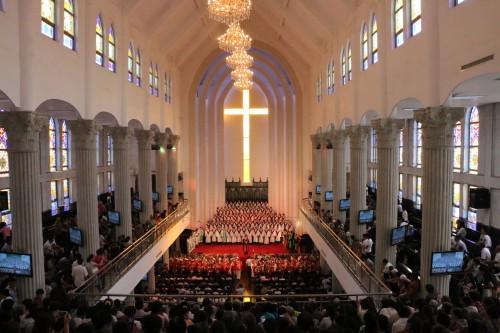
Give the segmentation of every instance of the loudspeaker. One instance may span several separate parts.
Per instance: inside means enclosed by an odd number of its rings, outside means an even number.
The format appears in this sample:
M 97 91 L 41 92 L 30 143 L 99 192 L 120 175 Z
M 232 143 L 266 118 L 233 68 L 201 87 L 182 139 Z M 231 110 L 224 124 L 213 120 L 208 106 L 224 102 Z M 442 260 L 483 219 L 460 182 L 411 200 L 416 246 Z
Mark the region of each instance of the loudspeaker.
M 490 192 L 488 189 L 484 188 L 470 188 L 469 191 L 469 207 L 477 209 L 486 209 L 490 208 Z

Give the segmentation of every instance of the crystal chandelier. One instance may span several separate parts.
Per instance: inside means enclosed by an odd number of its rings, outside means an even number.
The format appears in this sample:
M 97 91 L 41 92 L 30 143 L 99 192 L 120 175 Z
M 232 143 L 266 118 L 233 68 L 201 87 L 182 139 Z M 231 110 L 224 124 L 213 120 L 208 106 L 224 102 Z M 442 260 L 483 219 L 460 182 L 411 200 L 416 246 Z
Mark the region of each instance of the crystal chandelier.
M 251 90 L 253 86 L 253 84 L 252 80 L 244 78 L 235 81 L 234 84 L 235 87 L 240 90 Z
M 221 35 L 218 39 L 219 48 L 227 52 L 232 52 L 236 50 L 246 50 L 250 49 L 252 40 L 250 36 L 245 33 L 240 27 L 239 23 L 232 23 L 225 34 Z
M 237 80 L 245 79 L 252 80 L 253 75 L 253 71 L 247 68 L 237 68 L 231 72 L 231 76 L 234 81 L 239 81 Z
M 223 23 L 228 24 L 245 20 L 249 18 L 252 4 L 251 0 L 208 0 L 208 5 L 209 17 L 214 20 Z
M 229 68 L 233 69 L 240 68 L 248 68 L 252 66 L 253 64 L 253 57 L 248 54 L 245 50 L 239 50 L 241 49 L 234 51 L 231 55 L 226 58 L 226 62 Z

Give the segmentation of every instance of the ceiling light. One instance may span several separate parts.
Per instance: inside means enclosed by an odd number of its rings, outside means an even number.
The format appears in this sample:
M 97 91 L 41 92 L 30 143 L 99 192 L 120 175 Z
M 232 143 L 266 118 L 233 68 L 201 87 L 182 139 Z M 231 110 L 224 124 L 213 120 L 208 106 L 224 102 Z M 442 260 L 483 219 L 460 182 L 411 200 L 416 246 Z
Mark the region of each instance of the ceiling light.
M 230 24 L 230 23 L 239 22 L 248 19 L 250 15 L 252 3 L 251 0 L 208 0 L 208 9 L 210 18 L 221 23 Z
M 252 40 L 250 36 L 245 33 L 240 27 L 239 23 L 232 23 L 229 27 L 225 34 L 221 35 L 218 39 L 219 48 L 227 52 L 232 52 L 236 50 L 246 50 L 250 49 Z
M 231 76 L 233 80 L 237 81 L 242 79 L 246 79 L 251 80 L 253 76 L 253 71 L 247 68 L 237 68 L 231 72 Z
M 233 69 L 240 68 L 248 68 L 252 66 L 253 64 L 253 57 L 248 54 L 245 50 L 235 50 L 231 55 L 226 58 L 226 62 L 229 68 Z

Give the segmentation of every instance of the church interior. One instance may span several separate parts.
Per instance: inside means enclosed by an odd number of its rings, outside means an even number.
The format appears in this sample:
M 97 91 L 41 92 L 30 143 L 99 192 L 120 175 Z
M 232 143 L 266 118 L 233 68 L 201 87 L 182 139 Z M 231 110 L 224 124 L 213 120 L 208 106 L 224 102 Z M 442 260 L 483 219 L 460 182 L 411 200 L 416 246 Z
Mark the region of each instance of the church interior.
M 500 1 L 489 0 L 0 0 L 0 331 L 12 333 L 70 332 L 131 333 L 429 333 L 500 333 L 500 39 Z

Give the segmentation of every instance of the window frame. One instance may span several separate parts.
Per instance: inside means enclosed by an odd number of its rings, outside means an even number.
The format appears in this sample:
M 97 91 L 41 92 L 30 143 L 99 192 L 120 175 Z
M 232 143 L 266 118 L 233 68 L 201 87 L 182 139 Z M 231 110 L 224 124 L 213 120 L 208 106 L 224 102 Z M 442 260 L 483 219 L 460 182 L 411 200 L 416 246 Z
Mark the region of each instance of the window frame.
M 59 187 L 57 179 L 49 182 L 50 196 L 50 202 L 51 214 L 52 216 L 56 216 L 58 214 L 59 206 L 58 200 L 59 194 L 58 195 Z
M 415 176 L 415 207 L 420 210 L 422 209 L 422 177 L 420 176 Z
M 353 77 L 352 57 L 352 47 L 350 42 L 348 42 L 347 47 L 347 69 L 348 81 L 352 81 Z
M 95 61 L 98 66 L 103 67 L 104 67 L 105 63 L 104 58 L 105 60 L 105 55 L 104 28 L 104 24 L 101 15 L 99 14 L 96 18 L 96 25 L 95 34 L 96 40 L 95 47 L 96 51 L 95 55 L 96 57 Z M 99 40 L 100 42 L 101 50 L 99 47 Z
M 463 167 L 463 142 L 464 144 L 463 135 L 463 124 L 462 120 L 458 120 L 453 127 L 453 138 L 452 136 L 453 144 L 453 172 L 461 172 Z M 458 134 L 459 139 L 458 143 L 456 142 L 457 134 L 456 132 L 458 127 L 460 127 L 459 136 Z M 457 168 L 456 161 L 457 150 L 459 153 L 459 157 L 458 166 Z
M 466 148 L 467 154 L 466 158 L 467 162 L 467 173 L 474 175 L 479 174 L 480 160 L 479 158 L 480 136 L 481 131 L 480 126 L 480 120 L 481 122 L 480 116 L 479 109 L 476 105 L 468 110 L 467 115 L 466 113 L 467 135 L 466 142 L 467 146 Z M 471 133 L 471 127 L 477 123 L 477 145 L 471 144 L 472 140 Z M 477 151 L 477 169 L 471 169 L 471 160 L 472 156 L 471 152 L 473 149 Z M 472 116 L 475 111 L 477 111 L 478 120 L 473 122 L 471 120 Z
M 40 3 L 41 31 L 42 35 L 43 35 L 53 40 L 56 40 L 57 30 L 56 32 L 57 26 L 57 4 L 56 0 L 41 0 Z M 53 10 L 52 8 L 53 22 L 51 21 L 43 15 L 43 2 L 47 2 L 52 4 Z M 48 34 L 44 31 L 44 27 L 47 27 L 51 29 L 51 33 L 50 35 Z
M 379 51 L 378 44 L 379 46 L 378 39 L 378 25 L 377 21 L 376 16 L 375 14 L 372 15 L 371 30 L 370 38 L 371 40 L 371 60 L 372 64 L 374 64 L 378 63 L 379 59 Z
M 341 53 L 341 63 L 342 85 L 346 85 L 347 83 L 347 62 L 345 50 L 346 49 L 342 48 Z
M 71 133 L 66 121 L 67 120 L 61 120 L 59 124 L 60 128 L 59 132 L 60 148 L 60 164 L 59 169 L 63 171 L 69 170 L 71 167 Z M 64 159 L 66 160 L 64 163 Z M 66 134 L 66 136 L 63 135 Z
M 64 0 L 63 15 L 63 45 L 67 48 L 74 51 L 76 50 L 76 0 Z M 72 26 L 73 33 L 72 33 L 66 29 L 66 17 L 70 17 L 72 22 L 71 24 Z M 67 2 L 71 4 L 71 10 L 65 7 Z M 70 45 L 67 44 L 67 41 L 70 41 Z
M 135 84 L 137 87 L 141 87 L 142 83 L 142 76 L 141 59 L 141 55 L 140 50 L 141 49 L 137 48 L 135 54 L 135 66 L 134 70 L 135 74 Z
M 54 172 L 58 171 L 59 159 L 58 152 L 59 144 L 58 131 L 59 133 L 58 126 L 58 122 L 56 118 L 50 116 L 49 121 L 48 133 L 48 137 L 49 143 L 48 141 L 49 157 L 48 159 L 49 163 L 49 171 Z M 51 156 L 53 153 L 54 163 L 51 163 Z M 51 139 L 53 135 L 53 140 Z
M 130 42 L 129 45 L 127 53 L 127 70 L 128 76 L 127 78 L 128 82 L 133 83 L 134 81 L 134 63 L 135 65 L 134 58 L 134 48 L 132 42 Z
M 9 158 L 8 153 L 8 134 L 5 128 L 4 127 L 0 127 L 0 138 L 2 138 L 2 140 L 0 140 L 0 154 L 4 159 L 5 166 L 5 170 L 4 171 L 0 171 L 0 178 L 6 178 L 10 176 Z M 3 142 L 3 135 L 5 138 L 5 142 Z
M 423 132 L 422 127 L 422 123 L 415 120 L 414 123 L 414 167 L 419 168 L 423 167 L 422 166 L 422 152 L 423 140 L 422 136 Z
M 413 37 L 417 35 L 422 32 L 422 1 L 420 0 L 407 0 L 410 1 L 409 9 L 410 21 L 410 36 Z M 417 3 L 419 4 L 418 7 L 420 10 L 418 14 L 414 18 L 414 4 Z
M 106 138 L 106 166 L 112 166 L 114 163 L 113 144 L 113 139 L 111 135 L 109 134 L 107 134 Z
M 361 50 L 361 67 L 362 71 L 364 71 L 368 70 L 369 66 L 369 55 L 370 51 L 369 44 L 369 34 L 368 27 L 366 23 L 363 23 L 361 33 L 361 44 L 360 48 Z
M 402 46 L 405 42 L 405 0 L 393 0 L 393 4 L 392 8 L 393 12 L 393 17 L 394 37 L 394 47 L 397 48 Z M 401 27 L 402 28 L 398 29 L 397 24 L 399 15 L 402 21 Z M 401 6 L 398 5 L 400 2 Z
M 111 24 L 108 30 L 107 39 L 108 46 L 107 55 L 108 65 L 107 67 L 110 72 L 116 73 L 116 37 L 113 24 Z

